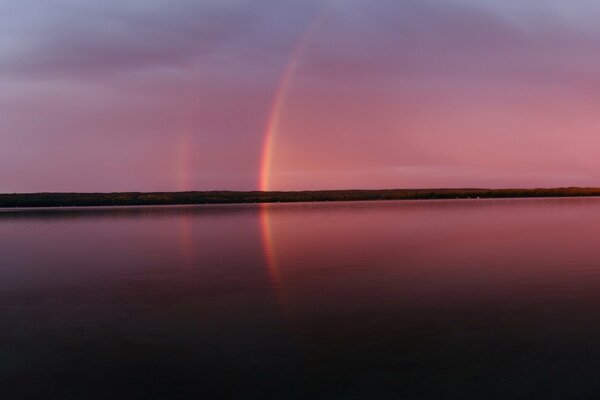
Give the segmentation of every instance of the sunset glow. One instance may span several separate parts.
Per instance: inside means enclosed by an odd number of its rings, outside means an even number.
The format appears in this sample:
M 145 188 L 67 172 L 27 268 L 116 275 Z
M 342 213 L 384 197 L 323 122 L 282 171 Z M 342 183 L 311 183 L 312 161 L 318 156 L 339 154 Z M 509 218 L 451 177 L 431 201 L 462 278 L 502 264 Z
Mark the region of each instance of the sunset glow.
M 600 0 L 0 0 L 0 322 L 0 385 L 4 399 L 293 399 L 594 399 L 600 366 L 600 247 L 596 244 L 600 226 Z
M 600 42 L 600 6 L 590 1 L 537 0 L 533 2 L 456 0 L 395 1 L 323 0 L 270 2 L 152 1 L 141 7 L 136 3 L 9 0 L 0 5 L 3 40 L 0 50 L 0 192 L 75 191 L 302 190 L 322 189 L 379 188 L 598 186 L 597 128 L 600 124 L 596 110 L 600 63 L 596 50 Z

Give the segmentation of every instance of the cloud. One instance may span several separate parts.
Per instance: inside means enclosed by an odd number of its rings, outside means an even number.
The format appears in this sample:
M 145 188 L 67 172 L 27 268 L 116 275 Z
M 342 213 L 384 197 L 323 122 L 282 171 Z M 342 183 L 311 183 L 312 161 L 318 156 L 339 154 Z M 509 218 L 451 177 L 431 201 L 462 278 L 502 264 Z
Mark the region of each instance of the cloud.
M 172 67 L 176 68 L 195 63 L 216 65 L 237 62 L 243 64 L 271 57 L 286 56 L 289 46 L 315 9 L 311 2 L 276 2 L 240 0 L 234 1 L 193 1 L 185 0 L 163 1 L 58 1 L 8 0 L 0 10 L 0 24 L 3 43 L 0 47 L 0 69 L 2 76 L 20 75 L 53 77 L 58 75 L 71 77 L 113 74 L 145 69 Z
M 282 177 L 275 188 L 305 188 L 344 185 L 356 187 L 421 186 L 485 185 L 485 180 L 510 185 L 511 175 L 518 182 L 564 182 L 568 176 L 590 177 L 597 168 L 596 105 L 600 99 L 600 30 L 595 23 L 600 15 L 600 4 L 592 1 L 392 0 L 3 0 L 0 5 L 0 179 L 4 190 L 175 190 L 180 137 L 189 136 L 189 172 L 194 188 L 255 189 L 267 117 L 286 65 L 296 66 L 282 109 L 275 147 L 273 177 Z M 290 58 L 302 37 L 309 38 L 305 51 L 290 65 Z
M 313 79 L 326 78 L 331 84 L 354 82 L 359 79 L 370 82 L 387 82 L 388 88 L 397 82 L 438 79 L 464 82 L 498 82 L 504 84 L 531 84 L 555 82 L 577 85 L 581 74 L 595 74 L 600 61 L 600 55 L 595 51 L 600 45 L 600 30 L 588 23 L 591 19 L 590 15 L 600 16 L 600 7 L 587 3 L 582 7 L 572 7 L 580 12 L 561 15 L 571 2 L 552 2 L 555 6 L 550 8 L 546 2 L 534 2 L 523 6 L 513 2 L 501 8 L 496 2 L 412 0 L 402 2 L 387 0 L 372 2 L 361 0 L 344 2 L 331 3 L 319 33 L 312 42 L 300 70 L 302 74 Z M 586 15 L 581 8 L 589 10 Z

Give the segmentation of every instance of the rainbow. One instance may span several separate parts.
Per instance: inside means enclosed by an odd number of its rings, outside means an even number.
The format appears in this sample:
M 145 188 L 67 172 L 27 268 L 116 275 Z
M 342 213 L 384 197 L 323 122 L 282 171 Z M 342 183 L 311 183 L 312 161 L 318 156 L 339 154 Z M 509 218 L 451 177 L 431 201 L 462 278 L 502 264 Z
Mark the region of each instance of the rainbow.
M 272 223 L 269 213 L 270 213 L 269 205 L 264 203 L 260 205 L 260 218 L 263 246 L 264 251 L 271 283 L 274 287 L 276 291 L 281 289 L 281 274 L 276 261 L 275 247 L 273 242 Z
M 192 91 L 182 92 L 182 97 L 188 100 L 180 107 L 177 124 L 178 128 L 177 130 L 178 136 L 177 136 L 175 160 L 175 176 L 176 180 L 175 185 L 178 191 L 189 191 L 193 189 L 194 175 L 193 177 L 194 145 L 195 135 L 193 117 L 195 109 L 194 104 L 190 99 L 192 96 Z
M 259 187 L 261 191 L 271 191 L 271 171 L 275 140 L 280 127 L 281 117 L 287 94 L 291 84 L 293 76 L 311 38 L 322 20 L 323 12 L 316 15 L 294 49 L 287 64 L 284 69 L 274 95 L 267 121 L 262 150 Z M 277 259 L 274 239 L 270 205 L 266 204 L 260 204 L 260 220 L 263 245 L 269 277 L 278 302 L 287 315 L 289 308 L 285 297 L 281 269 Z
M 177 167 L 176 165 L 177 173 L 177 191 L 187 191 L 191 190 L 191 176 L 190 172 L 191 166 L 191 156 L 192 136 L 188 131 L 180 136 L 177 151 Z
M 313 19 L 295 47 L 283 72 L 275 93 L 268 117 L 264 137 L 260 169 L 260 178 L 259 187 L 261 191 L 267 191 L 271 190 L 271 171 L 273 154 L 276 137 L 280 127 L 282 110 L 284 106 L 287 94 L 294 74 L 299 63 L 306 50 L 307 46 L 322 20 L 324 13 L 320 11 Z

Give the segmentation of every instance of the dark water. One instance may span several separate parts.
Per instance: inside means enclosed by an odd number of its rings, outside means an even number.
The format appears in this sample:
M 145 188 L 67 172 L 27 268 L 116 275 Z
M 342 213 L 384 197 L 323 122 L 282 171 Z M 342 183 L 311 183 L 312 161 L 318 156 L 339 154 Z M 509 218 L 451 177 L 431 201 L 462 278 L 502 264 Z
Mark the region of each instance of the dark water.
M 0 211 L 0 388 L 2 399 L 213 399 L 230 398 L 329 399 L 593 399 L 600 391 L 600 199 L 532 199 L 302 204 L 94 209 Z

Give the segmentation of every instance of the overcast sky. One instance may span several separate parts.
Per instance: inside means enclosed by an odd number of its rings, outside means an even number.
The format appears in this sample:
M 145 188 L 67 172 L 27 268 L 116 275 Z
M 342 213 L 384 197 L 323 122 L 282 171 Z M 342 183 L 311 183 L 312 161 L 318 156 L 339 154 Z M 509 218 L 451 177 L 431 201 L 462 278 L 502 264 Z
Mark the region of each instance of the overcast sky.
M 270 189 L 467 187 L 600 186 L 600 16 L 600 2 L 589 0 L 301 0 L 164 0 L 116 1 L 3 0 L 0 4 L 0 192 L 258 189 L 265 139 L 279 90 L 289 74 L 280 103 L 270 166 Z

